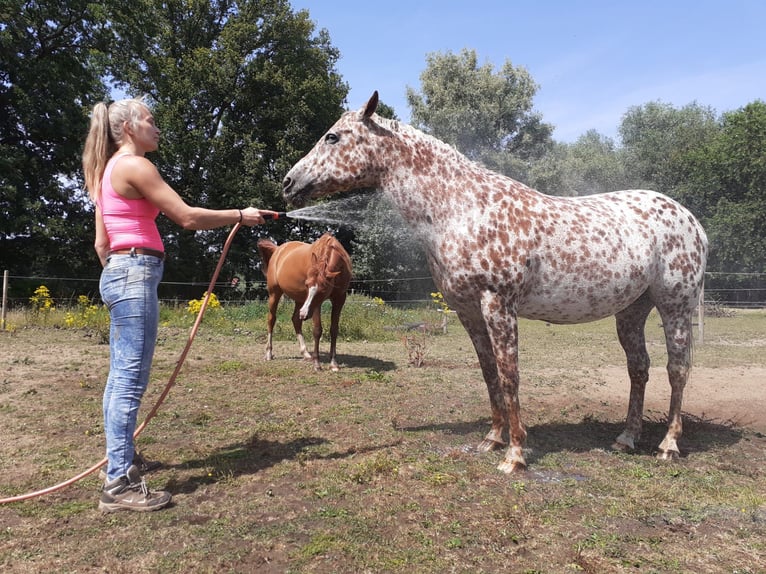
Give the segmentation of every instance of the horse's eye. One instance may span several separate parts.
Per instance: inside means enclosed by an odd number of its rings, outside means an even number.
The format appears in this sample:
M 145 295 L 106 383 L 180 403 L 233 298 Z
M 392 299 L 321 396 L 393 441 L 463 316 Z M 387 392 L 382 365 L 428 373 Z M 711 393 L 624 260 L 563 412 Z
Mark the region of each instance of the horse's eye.
M 330 133 L 326 134 L 325 139 L 326 143 L 333 144 L 337 143 L 339 139 L 338 136 L 334 133 Z

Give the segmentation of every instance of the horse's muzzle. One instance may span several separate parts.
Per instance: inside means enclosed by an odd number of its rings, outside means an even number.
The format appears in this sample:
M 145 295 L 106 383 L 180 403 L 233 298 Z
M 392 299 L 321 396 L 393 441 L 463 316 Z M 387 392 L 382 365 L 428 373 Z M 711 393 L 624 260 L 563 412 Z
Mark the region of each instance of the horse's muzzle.
M 311 193 L 311 186 L 296 189 L 295 180 L 288 176 L 283 181 L 283 197 L 288 204 L 298 207 L 303 207 L 306 203 Z

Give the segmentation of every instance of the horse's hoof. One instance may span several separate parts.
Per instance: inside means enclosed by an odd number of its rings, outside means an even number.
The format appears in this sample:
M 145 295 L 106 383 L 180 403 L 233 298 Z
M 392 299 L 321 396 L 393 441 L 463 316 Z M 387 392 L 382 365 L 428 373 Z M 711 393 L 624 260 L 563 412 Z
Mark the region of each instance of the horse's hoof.
M 522 461 L 515 460 L 511 462 L 505 460 L 499 464 L 497 468 L 501 471 L 507 474 L 510 474 L 522 472 L 526 470 L 526 463 Z
M 331 367 L 330 367 L 332 372 L 339 372 L 340 369 L 339 368 L 337 365 L 331 365 Z
M 611 447 L 614 450 L 625 453 L 635 451 L 635 440 L 637 440 L 637 437 L 627 431 L 623 431 L 615 440 Z
M 501 443 L 485 438 L 477 447 L 477 452 L 490 452 L 494 450 L 498 450 L 506 446 L 502 443 Z
M 673 450 L 660 450 L 657 452 L 656 459 L 661 460 L 671 461 L 676 460 L 680 458 L 680 452 Z
M 635 450 L 633 446 L 629 445 L 619 442 L 615 441 L 611 446 L 612 450 L 624 453 L 629 453 Z

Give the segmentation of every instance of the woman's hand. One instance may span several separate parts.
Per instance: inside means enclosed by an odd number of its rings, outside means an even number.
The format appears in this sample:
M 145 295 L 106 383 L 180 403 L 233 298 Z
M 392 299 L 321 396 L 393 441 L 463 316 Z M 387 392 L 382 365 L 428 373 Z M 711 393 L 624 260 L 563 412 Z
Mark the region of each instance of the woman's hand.
M 241 210 L 242 217 L 241 222 L 242 225 L 251 226 L 264 224 L 265 220 L 263 216 L 266 214 L 271 216 L 276 219 L 278 212 L 268 210 L 263 210 L 252 207 L 249 207 Z

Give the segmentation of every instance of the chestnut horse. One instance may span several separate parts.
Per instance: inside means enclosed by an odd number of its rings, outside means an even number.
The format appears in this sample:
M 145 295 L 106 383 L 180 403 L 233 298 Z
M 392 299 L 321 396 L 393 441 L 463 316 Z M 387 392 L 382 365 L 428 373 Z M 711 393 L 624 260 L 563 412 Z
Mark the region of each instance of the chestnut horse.
M 651 309 L 656 307 L 662 319 L 668 356 L 667 371 L 671 388 L 667 433 L 658 450 L 658 457 L 669 460 L 681 455 L 677 443 L 682 433 L 682 398 L 690 369 L 693 338 L 691 318 L 702 287 L 707 255 L 707 238 L 701 225 L 689 211 L 666 195 L 647 190 L 629 190 L 578 197 L 549 196 L 469 160 L 449 145 L 414 128 L 376 115 L 377 91 L 361 110 L 346 112 L 284 178 L 283 193 L 286 200 L 299 207 L 311 199 L 356 189 L 380 189 L 391 199 L 425 248 L 434 282 L 467 331 L 478 356 L 492 408 L 492 426 L 478 448 L 483 452 L 511 444 L 498 469 L 509 473 L 526 467 L 522 452 L 527 434 L 519 413 L 518 316 L 562 324 L 581 323 L 615 315 L 618 338 L 627 358 L 630 392 L 625 429 L 612 445 L 619 450 L 632 450 L 641 433 L 645 387 L 649 377 L 649 361 L 643 330 Z
M 272 360 L 272 334 L 276 319 L 278 303 L 284 294 L 295 302 L 292 320 L 301 352 L 306 360 L 313 360 L 315 370 L 320 370 L 319 353 L 319 342 L 322 334 L 321 313 L 322 303 L 327 299 L 331 300 L 330 351 L 330 366 L 332 371 L 339 371 L 336 356 L 336 343 L 339 327 L 339 320 L 352 274 L 351 261 L 349 255 L 337 239 L 329 234 L 325 234 L 312 244 L 295 241 L 288 242 L 278 246 L 269 240 L 260 240 L 257 246 L 264 263 L 264 272 L 267 281 L 269 312 L 267 321 L 268 331 L 265 359 Z M 307 350 L 302 332 L 302 322 L 311 315 L 313 321 L 314 353 L 310 354 Z

